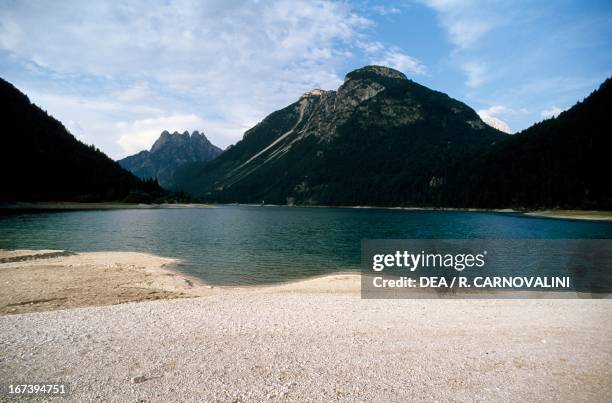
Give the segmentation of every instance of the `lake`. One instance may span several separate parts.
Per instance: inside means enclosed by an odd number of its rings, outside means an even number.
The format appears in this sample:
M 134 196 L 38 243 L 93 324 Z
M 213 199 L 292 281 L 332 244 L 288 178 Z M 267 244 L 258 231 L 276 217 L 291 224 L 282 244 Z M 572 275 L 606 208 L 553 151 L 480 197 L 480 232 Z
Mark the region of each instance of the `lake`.
M 211 284 L 234 285 L 273 283 L 334 272 L 360 269 L 361 239 L 392 238 L 445 239 L 584 239 L 612 238 L 612 223 L 530 217 L 519 214 L 485 212 L 417 211 L 382 209 L 218 206 L 212 208 L 107 210 L 3 213 L 0 217 L 0 249 L 64 249 L 72 251 L 136 251 L 183 259 L 178 268 Z

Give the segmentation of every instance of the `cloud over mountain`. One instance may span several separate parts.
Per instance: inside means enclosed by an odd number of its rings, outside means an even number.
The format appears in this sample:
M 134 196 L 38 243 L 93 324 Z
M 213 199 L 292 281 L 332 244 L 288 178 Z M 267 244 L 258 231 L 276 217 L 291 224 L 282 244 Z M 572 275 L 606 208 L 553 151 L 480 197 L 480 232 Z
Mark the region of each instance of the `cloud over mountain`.
M 182 116 L 197 116 L 198 124 L 176 129 L 205 128 L 215 143 L 225 146 L 237 140 L 245 129 L 252 126 L 268 112 L 313 87 L 334 88 L 342 81 L 335 71 L 356 51 L 361 51 L 357 44 L 371 44 L 367 30 L 374 26 L 371 20 L 357 13 L 347 4 L 328 1 L 294 1 L 280 0 L 268 2 L 156 0 L 145 3 L 85 2 L 44 3 L 20 2 L 0 10 L 0 48 L 35 73 L 24 87 L 34 100 L 45 104 L 62 120 L 75 122 L 74 127 L 86 127 L 90 137 L 114 155 L 124 155 L 143 145 Z M 416 72 L 425 69 L 421 63 L 396 47 L 391 50 L 381 44 L 371 55 L 372 59 L 390 60 L 397 67 Z M 82 98 L 85 91 L 89 92 L 86 102 L 70 102 L 75 98 Z M 123 113 L 137 104 L 146 109 Z M 50 77 L 54 78 L 55 85 L 40 84 Z

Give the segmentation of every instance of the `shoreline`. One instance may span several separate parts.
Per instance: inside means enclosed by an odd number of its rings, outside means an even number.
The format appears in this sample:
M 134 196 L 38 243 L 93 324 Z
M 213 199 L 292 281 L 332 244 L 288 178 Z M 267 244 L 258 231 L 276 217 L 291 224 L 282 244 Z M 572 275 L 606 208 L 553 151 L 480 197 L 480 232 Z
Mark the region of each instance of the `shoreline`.
M 374 209 L 408 211 L 433 211 L 456 212 L 478 212 L 522 215 L 528 217 L 562 219 L 597 221 L 612 221 L 612 211 L 596 210 L 568 210 L 558 209 L 530 210 L 506 208 L 498 209 L 472 208 L 437 207 L 366 206 L 298 205 L 289 205 L 237 203 L 207 204 L 208 203 L 144 204 L 114 203 L 105 202 L 95 203 L 65 202 L 19 202 L 15 203 L 0 203 L 0 212 L 5 211 L 56 211 L 89 210 L 142 209 L 185 209 L 214 208 L 218 206 L 270 207 L 305 208 L 328 208 L 351 209 Z
M 47 211 L 80 210 L 96 210 L 135 209 L 182 209 L 205 208 L 214 208 L 215 206 L 211 204 L 197 203 L 174 203 L 146 204 L 103 202 L 88 203 L 76 202 L 17 202 L 15 203 L 0 203 L 0 212 L 3 210 L 8 211 L 49 210 Z
M 334 293 L 359 295 L 360 289 L 360 278 L 358 273 L 342 272 L 272 284 L 229 286 L 209 284 L 198 278 L 183 272 L 176 267 L 182 260 L 138 252 L 105 251 L 101 252 L 73 252 L 62 250 L 0 250 L 0 281 L 6 289 L 0 295 L 0 316 L 27 313 L 148 301 L 203 297 L 224 294 Z
M 541 210 L 532 210 L 505 208 L 497 209 L 475 208 L 441 207 L 404 207 L 398 206 L 394 207 L 380 206 L 325 206 L 290 206 L 294 207 L 331 208 L 356 209 L 378 209 L 408 211 L 433 211 L 456 212 L 481 212 L 488 213 L 511 214 L 544 218 L 583 220 L 608 221 L 612 221 L 612 211 L 598 210 L 553 210 L 549 209 Z M 281 205 L 263 205 L 267 206 L 286 207 Z M 244 204 L 247 206 L 259 206 L 252 204 Z
M 584 210 L 543 210 L 539 211 L 525 212 L 524 215 L 529 216 L 546 218 L 563 219 L 598 221 L 612 221 L 612 211 L 592 210 L 588 211 Z
M 305 278 L 300 278 L 277 283 L 229 286 L 209 284 L 176 268 L 181 259 L 162 257 L 146 253 L 113 251 L 76 253 L 62 250 L 0 250 L 0 280 L 5 290 L 0 296 L 0 316 L 36 312 L 159 300 L 206 297 L 218 295 L 266 295 L 277 296 L 285 294 L 318 295 L 328 294 L 347 295 L 360 299 L 371 299 L 361 294 L 361 275 L 359 271 L 342 271 Z M 610 295 L 598 295 L 594 297 L 589 293 L 550 291 L 488 289 L 458 292 L 454 290 L 429 288 L 409 290 L 409 295 L 399 288 L 396 296 L 391 295 L 386 299 L 471 300 L 480 299 L 487 300 L 498 299 L 502 300 L 523 299 L 543 300 L 583 298 L 611 299 Z

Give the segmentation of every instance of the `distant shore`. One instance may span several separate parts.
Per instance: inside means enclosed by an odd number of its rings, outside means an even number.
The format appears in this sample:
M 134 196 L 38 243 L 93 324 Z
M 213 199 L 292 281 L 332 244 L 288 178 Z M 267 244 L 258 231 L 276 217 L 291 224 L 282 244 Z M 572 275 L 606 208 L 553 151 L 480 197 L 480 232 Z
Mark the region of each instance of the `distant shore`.
M 500 209 L 471 208 L 445 207 L 431 207 L 371 206 L 366 205 L 360 206 L 344 206 L 322 205 L 299 205 L 291 206 L 271 204 L 246 204 L 234 203 L 230 205 L 258 207 L 294 207 L 317 208 L 334 208 L 357 209 L 380 209 L 391 210 L 414 211 L 445 211 L 468 212 L 479 212 L 502 213 L 519 214 L 538 217 L 566 219 L 589 220 L 612 221 L 612 211 L 584 210 L 531 210 L 504 208 Z
M 338 206 L 316 205 L 298 205 L 292 206 L 272 204 L 232 203 L 219 205 L 258 207 L 289 207 L 322 208 L 369 209 L 380 209 L 410 211 L 446 211 L 469 212 L 486 212 L 520 214 L 528 216 L 550 218 L 600 221 L 612 221 L 612 211 L 582 210 L 537 210 L 531 211 L 505 208 L 505 209 L 463 208 L 439 207 L 409 207 L 367 206 Z M 0 211 L 39 210 L 95 210 L 118 209 L 170 209 L 213 208 L 218 204 L 194 203 L 187 203 L 141 204 L 119 203 L 104 202 L 96 203 L 62 202 L 19 202 L 15 203 L 0 203 Z
M 108 202 L 90 203 L 72 202 L 18 202 L 14 203 L 0 203 L 0 210 L 95 210 L 118 209 L 165 209 L 188 208 L 213 208 L 215 205 L 198 203 L 173 203 L 151 204 L 122 203 Z
M 609 317 L 612 300 L 521 300 L 439 300 L 431 299 L 367 300 L 359 298 L 359 274 L 339 274 L 273 286 L 228 288 L 212 287 L 171 269 L 176 260 L 141 253 L 121 252 L 74 253 L 54 250 L 0 251 L 0 330 L 1 379 L 5 382 L 23 382 L 20 376 L 70 385 L 70 400 L 147 401 L 201 400 L 206 401 L 289 401 L 465 400 L 504 401 L 512 400 L 607 401 L 612 397 L 612 322 Z

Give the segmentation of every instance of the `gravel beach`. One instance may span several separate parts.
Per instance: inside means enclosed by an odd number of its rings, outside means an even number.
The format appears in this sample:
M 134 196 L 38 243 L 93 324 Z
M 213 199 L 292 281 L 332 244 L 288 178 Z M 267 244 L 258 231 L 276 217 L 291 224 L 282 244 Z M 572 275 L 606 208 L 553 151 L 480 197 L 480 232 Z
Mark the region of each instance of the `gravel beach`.
M 612 401 L 612 300 L 362 300 L 359 296 L 359 278 L 355 275 L 337 275 L 278 286 L 228 289 L 202 297 L 137 302 L 0 316 L 0 383 L 37 382 L 66 383 L 69 387 L 68 399 L 72 401 L 342 401 Z

